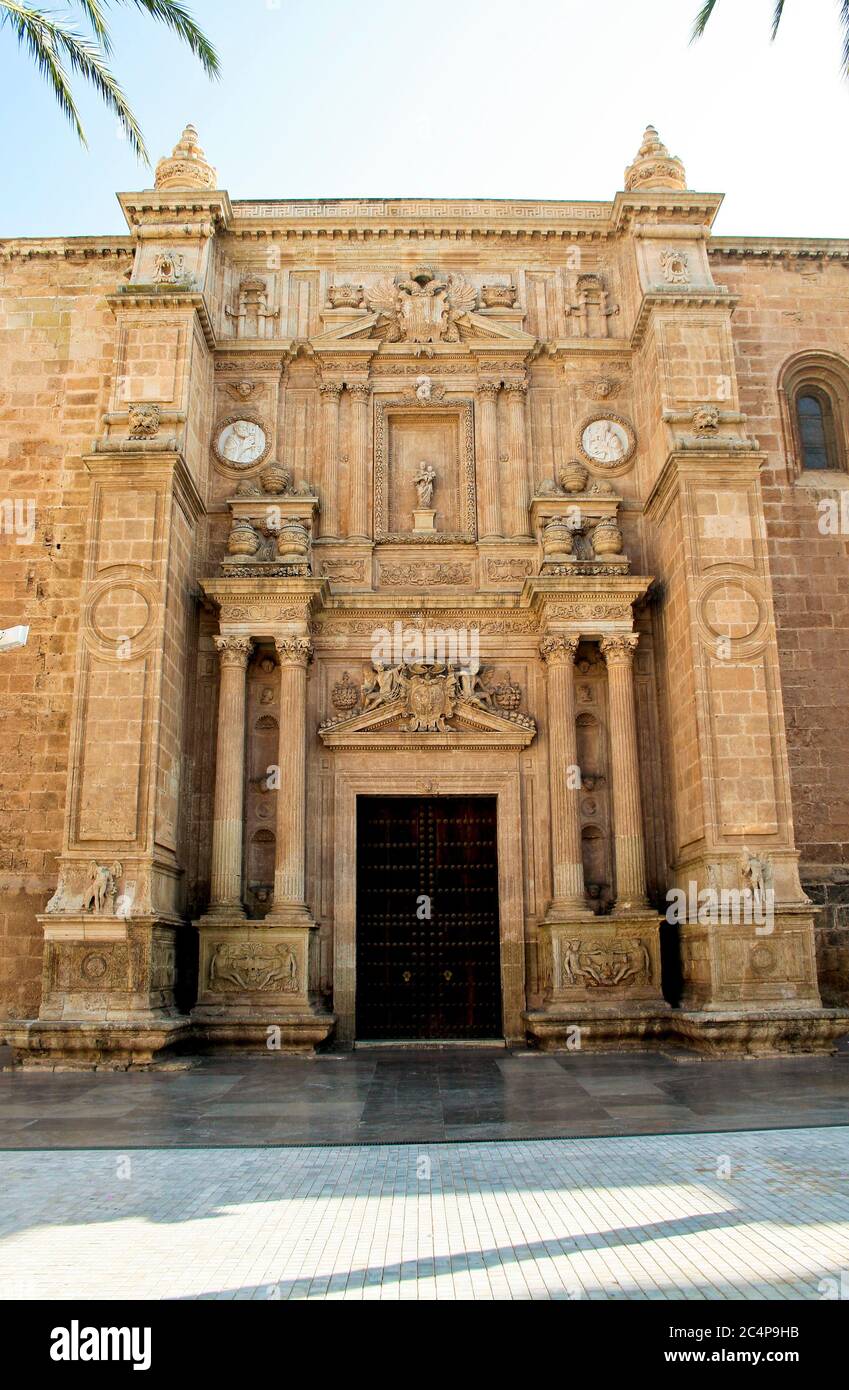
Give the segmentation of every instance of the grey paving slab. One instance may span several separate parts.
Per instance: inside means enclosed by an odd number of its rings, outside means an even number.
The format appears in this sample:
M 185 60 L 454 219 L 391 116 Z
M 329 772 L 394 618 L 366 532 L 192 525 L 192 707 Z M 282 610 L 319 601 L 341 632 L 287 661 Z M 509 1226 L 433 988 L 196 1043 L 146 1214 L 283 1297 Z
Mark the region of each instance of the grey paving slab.
M 0 1154 L 0 1297 L 264 1300 L 393 1299 L 545 1300 L 552 1299 L 818 1300 L 831 1296 L 849 1270 L 849 1127 L 708 1134 L 430 1144 L 227 1149 Z
M 189 1146 L 209 1144 L 285 1144 L 407 1140 L 560 1137 L 843 1124 L 849 1122 L 849 1056 L 742 1061 L 683 1059 L 664 1054 L 560 1055 L 463 1050 L 427 1051 L 382 1049 L 375 1052 L 329 1053 L 313 1059 L 287 1057 L 218 1061 L 187 1061 L 188 1070 L 144 1073 L 70 1073 L 3 1072 L 0 1076 L 0 1147 L 143 1147 L 155 1143 Z

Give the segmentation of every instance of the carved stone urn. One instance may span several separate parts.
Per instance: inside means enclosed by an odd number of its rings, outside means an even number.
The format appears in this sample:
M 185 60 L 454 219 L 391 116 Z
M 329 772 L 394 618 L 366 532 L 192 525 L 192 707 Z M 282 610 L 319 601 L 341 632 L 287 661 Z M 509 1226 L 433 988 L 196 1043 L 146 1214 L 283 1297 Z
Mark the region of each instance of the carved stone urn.
M 264 493 L 268 495 L 283 495 L 289 493 L 292 488 L 292 475 L 288 469 L 277 464 L 271 463 L 259 474 L 259 480 Z
M 513 308 L 517 297 L 517 291 L 513 285 L 484 285 L 481 289 L 481 296 L 484 306 L 488 308 L 496 307 Z
M 227 552 L 231 555 L 253 556 L 260 547 L 259 537 L 250 522 L 245 519 L 234 519 L 227 543 Z
M 544 528 L 542 538 L 543 555 L 545 561 L 554 561 L 573 558 L 573 531 L 563 518 L 554 518 L 547 522 Z
M 306 564 L 308 560 L 310 551 L 310 537 L 305 527 L 296 518 L 286 521 L 279 531 L 277 543 L 278 553 L 282 562 L 286 564 Z
M 560 484 L 568 494 L 576 494 L 585 491 L 589 475 L 587 467 L 579 461 L 573 459 L 560 471 Z
M 623 539 L 621 531 L 615 520 L 611 516 L 600 520 L 596 525 L 592 534 L 592 544 L 595 554 L 601 557 L 618 555 L 622 553 L 623 547 Z
M 364 291 L 363 285 L 339 284 L 328 287 L 328 298 L 332 308 L 348 307 L 354 308 L 360 307 L 363 303 Z

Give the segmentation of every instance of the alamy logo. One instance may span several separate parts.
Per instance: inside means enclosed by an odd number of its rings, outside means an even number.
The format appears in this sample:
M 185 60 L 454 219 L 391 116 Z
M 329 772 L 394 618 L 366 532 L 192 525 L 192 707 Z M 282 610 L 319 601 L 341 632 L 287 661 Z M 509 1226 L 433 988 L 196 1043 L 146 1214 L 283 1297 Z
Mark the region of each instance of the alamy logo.
M 55 1327 L 51 1333 L 50 1357 L 55 1361 L 76 1361 L 87 1362 L 116 1361 L 133 1362 L 133 1370 L 148 1370 L 151 1365 L 151 1328 L 103 1327 L 80 1326 L 79 1320 L 73 1319 L 68 1327 Z

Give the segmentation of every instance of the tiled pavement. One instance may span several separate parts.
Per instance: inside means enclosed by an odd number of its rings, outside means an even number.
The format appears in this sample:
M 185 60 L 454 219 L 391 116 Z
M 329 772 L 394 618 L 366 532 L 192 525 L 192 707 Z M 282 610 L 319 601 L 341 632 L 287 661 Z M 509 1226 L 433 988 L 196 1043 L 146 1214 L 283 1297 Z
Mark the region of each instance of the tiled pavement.
M 451 1049 L 443 1051 L 383 1050 L 325 1054 L 314 1059 L 283 1056 L 234 1061 L 205 1061 L 190 1070 L 142 1073 L 0 1073 L 0 1148 L 47 1148 L 295 1145 L 540 1139 L 849 1124 L 849 1052 L 831 1058 L 795 1057 L 773 1060 L 705 1060 L 663 1053 L 594 1055 Z
M 517 1142 L 183 1150 L 0 1153 L 0 1294 L 3 1298 L 440 1299 L 823 1299 L 849 1283 L 849 1128 Z

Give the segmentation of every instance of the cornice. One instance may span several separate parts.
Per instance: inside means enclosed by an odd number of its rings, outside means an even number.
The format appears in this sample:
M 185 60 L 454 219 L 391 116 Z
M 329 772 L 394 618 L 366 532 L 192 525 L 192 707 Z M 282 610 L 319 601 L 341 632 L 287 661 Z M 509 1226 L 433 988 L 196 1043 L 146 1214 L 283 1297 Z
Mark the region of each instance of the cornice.
M 232 236 L 243 239 L 264 238 L 295 240 L 356 241 L 421 239 L 423 235 L 464 240 L 556 240 L 607 236 L 611 203 L 534 200 L 395 199 L 246 200 L 234 202 Z
M 722 287 L 698 289 L 675 286 L 668 289 L 656 288 L 644 294 L 630 337 L 630 348 L 638 348 L 642 343 L 654 310 L 671 308 L 688 311 L 695 309 L 718 308 L 730 311 L 739 303 L 739 297 Z
M 62 259 L 71 261 L 86 260 L 105 260 L 112 257 L 132 259 L 135 251 L 135 242 L 129 235 L 111 238 L 93 237 L 63 238 L 14 238 L 0 239 L 0 261 L 27 260 L 43 258 Z
M 667 221 L 684 221 L 702 225 L 707 229 L 711 227 L 725 196 L 718 193 L 699 193 L 688 190 L 671 190 L 655 191 L 646 189 L 629 192 L 617 192 L 611 209 L 610 222 L 610 232 L 620 234 L 629 230 L 633 220 L 647 217 L 660 223 Z
M 106 295 L 106 301 L 115 313 L 126 309 L 183 310 L 196 310 L 208 347 L 214 350 L 217 345 L 216 336 L 203 294 L 197 290 L 188 288 L 182 289 L 165 286 L 132 283 L 119 287 L 117 293 Z
M 831 260 L 849 262 L 849 240 L 840 238 L 782 238 L 760 237 L 709 237 L 707 247 L 709 256 L 727 258 L 783 259 L 789 256 L 802 259 Z

